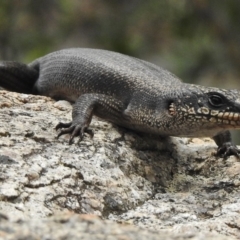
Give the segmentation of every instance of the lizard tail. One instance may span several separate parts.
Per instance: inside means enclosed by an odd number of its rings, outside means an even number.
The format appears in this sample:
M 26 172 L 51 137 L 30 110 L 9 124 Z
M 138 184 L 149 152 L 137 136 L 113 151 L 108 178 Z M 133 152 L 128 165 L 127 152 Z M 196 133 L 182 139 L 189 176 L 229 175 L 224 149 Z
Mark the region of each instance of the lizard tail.
M 18 92 L 30 94 L 30 93 L 34 93 L 34 85 L 38 78 L 39 74 L 38 70 L 25 64 L 12 61 L 4 61 L 0 62 L 0 86 L 8 90 Z

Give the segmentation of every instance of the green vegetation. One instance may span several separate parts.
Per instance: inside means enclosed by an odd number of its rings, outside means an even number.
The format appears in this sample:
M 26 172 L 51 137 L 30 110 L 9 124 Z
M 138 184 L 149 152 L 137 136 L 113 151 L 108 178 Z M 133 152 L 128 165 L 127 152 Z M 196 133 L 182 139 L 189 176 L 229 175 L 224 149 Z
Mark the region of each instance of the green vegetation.
M 5 60 L 12 59 L 27 62 L 47 53 L 59 49 L 69 47 L 91 47 L 108 49 L 128 54 L 155 62 L 168 68 L 186 81 L 192 81 L 211 74 L 220 79 L 225 79 L 227 74 L 238 78 L 240 69 L 240 16 L 239 12 L 240 6 L 240 1 L 232 0 L 225 1 L 207 0 L 127 0 L 41 0 L 1 0 L 0 5 L 0 57 Z

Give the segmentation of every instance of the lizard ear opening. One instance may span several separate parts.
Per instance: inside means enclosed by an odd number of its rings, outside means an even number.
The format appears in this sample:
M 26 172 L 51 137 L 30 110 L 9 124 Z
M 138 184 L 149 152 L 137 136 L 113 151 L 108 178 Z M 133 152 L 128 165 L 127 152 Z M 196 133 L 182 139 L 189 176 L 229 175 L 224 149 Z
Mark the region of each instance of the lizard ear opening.
M 170 102 L 168 108 L 169 114 L 172 116 L 176 115 L 177 111 L 176 110 L 176 104 L 175 106 L 174 102 Z

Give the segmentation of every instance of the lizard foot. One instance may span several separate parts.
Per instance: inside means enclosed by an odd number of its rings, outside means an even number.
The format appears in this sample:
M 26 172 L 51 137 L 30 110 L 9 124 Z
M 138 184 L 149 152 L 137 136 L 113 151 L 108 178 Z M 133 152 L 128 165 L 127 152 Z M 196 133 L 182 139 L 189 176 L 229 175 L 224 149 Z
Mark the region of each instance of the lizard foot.
M 74 137 L 79 136 L 79 141 L 82 141 L 84 134 L 84 133 L 88 133 L 92 138 L 94 134 L 92 130 L 87 128 L 89 127 L 88 126 L 84 126 L 77 124 L 79 125 L 73 125 L 72 122 L 66 123 L 60 123 L 62 122 L 58 123 L 56 127 L 55 128 L 56 130 L 61 129 L 57 137 L 58 138 L 62 135 L 70 133 L 71 135 L 69 140 L 69 144 L 72 144 L 73 142 Z
M 233 155 L 237 157 L 238 158 L 240 158 L 240 148 L 239 150 L 235 144 L 234 146 L 231 142 L 227 142 L 225 143 L 221 146 L 218 148 L 217 153 L 218 156 L 221 155 L 225 158 L 231 155 Z

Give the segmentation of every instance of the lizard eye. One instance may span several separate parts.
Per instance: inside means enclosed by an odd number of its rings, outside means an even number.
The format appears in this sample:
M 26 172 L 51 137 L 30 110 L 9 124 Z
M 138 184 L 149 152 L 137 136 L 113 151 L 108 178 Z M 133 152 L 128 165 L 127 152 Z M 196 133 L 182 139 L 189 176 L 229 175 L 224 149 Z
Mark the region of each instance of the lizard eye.
M 221 96 L 217 95 L 213 95 L 209 97 L 209 102 L 212 106 L 217 107 L 221 107 L 224 103 L 224 101 Z

